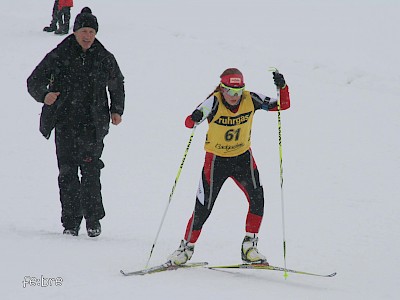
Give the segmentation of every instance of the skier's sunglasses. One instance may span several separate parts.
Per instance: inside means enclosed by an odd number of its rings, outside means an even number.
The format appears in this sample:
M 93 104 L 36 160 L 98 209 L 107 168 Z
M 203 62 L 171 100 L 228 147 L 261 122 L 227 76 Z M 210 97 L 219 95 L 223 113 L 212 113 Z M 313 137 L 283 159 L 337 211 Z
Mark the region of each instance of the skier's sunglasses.
M 227 95 L 233 96 L 238 95 L 236 96 L 241 96 L 244 90 L 245 86 L 238 88 L 231 87 L 224 85 L 226 84 L 220 83 L 220 86 L 225 89 L 225 91 L 229 94 Z

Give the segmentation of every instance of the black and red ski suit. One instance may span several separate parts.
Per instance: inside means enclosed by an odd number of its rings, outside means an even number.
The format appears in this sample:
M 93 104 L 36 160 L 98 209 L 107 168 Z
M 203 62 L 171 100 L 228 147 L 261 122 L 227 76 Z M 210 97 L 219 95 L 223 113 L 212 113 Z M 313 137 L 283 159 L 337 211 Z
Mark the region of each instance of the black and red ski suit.
M 191 243 L 195 243 L 199 237 L 203 226 L 210 215 L 218 195 L 224 183 L 228 178 L 232 178 L 245 195 L 249 204 L 249 208 L 246 219 L 245 228 L 246 232 L 254 233 L 258 233 L 262 220 L 264 212 L 264 199 L 263 188 L 260 182 L 259 173 L 250 146 L 242 154 L 234 156 L 220 156 L 206 150 L 205 159 L 196 198 L 195 208 L 187 224 L 184 239 Z M 219 108 L 222 104 L 234 113 L 242 105 L 241 101 L 236 107 L 232 107 L 221 97 L 221 93 L 215 93 L 195 109 L 203 112 L 203 118 L 199 123 L 207 119 L 210 127 L 212 122 L 217 122 L 216 118 Z M 253 112 L 259 109 L 270 111 L 277 111 L 277 100 L 254 92 L 247 92 L 254 106 Z M 290 108 L 290 99 L 288 86 L 281 90 L 280 97 L 280 108 L 283 110 Z M 191 128 L 194 126 L 194 122 L 189 115 L 185 122 L 186 127 Z

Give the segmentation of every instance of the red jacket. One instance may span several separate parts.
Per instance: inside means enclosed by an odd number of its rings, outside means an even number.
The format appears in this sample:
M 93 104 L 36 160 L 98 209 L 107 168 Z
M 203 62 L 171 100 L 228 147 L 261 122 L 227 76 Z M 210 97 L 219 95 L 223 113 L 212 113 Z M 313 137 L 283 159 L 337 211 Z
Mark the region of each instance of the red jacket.
M 58 5 L 58 10 L 60 10 L 64 7 L 73 7 L 73 0 L 59 0 Z

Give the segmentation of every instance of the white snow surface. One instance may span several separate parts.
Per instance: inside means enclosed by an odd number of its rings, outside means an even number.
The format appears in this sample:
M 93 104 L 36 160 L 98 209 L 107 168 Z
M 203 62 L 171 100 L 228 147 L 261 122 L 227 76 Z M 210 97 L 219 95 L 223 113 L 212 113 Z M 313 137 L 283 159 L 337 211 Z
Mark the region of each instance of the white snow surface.
M 0 12 L 2 108 L 1 152 L 0 299 L 321 299 L 399 299 L 400 199 L 400 133 L 399 22 L 400 2 L 396 0 L 307 0 L 301 1 L 279 0 L 212 0 L 194 1 L 186 0 L 76 1 L 72 11 L 72 22 L 83 6 L 89 6 L 99 21 L 98 39 L 115 55 L 126 78 L 126 108 L 121 125 L 112 127 L 107 137 L 103 159 L 106 166 L 102 173 L 103 194 L 106 216 L 102 221 L 103 233 L 97 238 L 87 238 L 84 222 L 79 237 L 62 236 L 54 139 L 45 140 L 38 131 L 41 106 L 27 93 L 26 79 L 41 59 L 66 37 L 43 32 L 42 28 L 49 24 L 53 0 L 35 1 L 4 1 Z M 236 67 L 244 72 L 247 89 L 275 97 L 275 89 L 269 67 L 276 67 L 284 74 L 291 91 L 292 108 L 282 113 L 282 134 L 284 181 L 284 210 L 288 268 L 319 273 L 338 272 L 335 278 L 321 278 L 292 274 L 285 280 L 282 272 L 242 270 L 220 272 L 200 268 L 174 271 L 138 277 L 123 277 L 118 270 L 137 270 L 145 267 L 191 132 L 184 125 L 184 119 L 218 85 L 220 73 L 228 67 Z M 283 266 L 282 208 L 280 188 L 277 113 L 258 111 L 254 119 L 252 147 L 265 190 L 265 215 L 260 232 L 259 248 L 273 265 Z M 246 197 L 232 181 L 227 181 L 197 244 L 192 261 L 207 261 L 212 265 L 239 263 L 247 205 Z M 149 265 L 162 264 L 168 255 L 178 247 L 193 208 L 204 157 L 203 146 L 207 125 L 203 124 L 197 129 Z M 38 278 L 62 278 L 61 286 L 24 286 L 23 281 L 27 276 Z

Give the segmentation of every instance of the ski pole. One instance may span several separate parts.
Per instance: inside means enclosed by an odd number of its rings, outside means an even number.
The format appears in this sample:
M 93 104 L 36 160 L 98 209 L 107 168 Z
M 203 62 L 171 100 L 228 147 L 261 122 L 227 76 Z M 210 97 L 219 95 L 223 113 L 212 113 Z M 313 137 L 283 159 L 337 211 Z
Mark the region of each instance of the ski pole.
M 179 167 L 178 172 L 175 179 L 174 184 L 170 193 L 168 202 L 162 217 L 161 223 L 159 227 L 154 241 L 151 249 L 150 254 L 145 267 L 147 270 L 153 251 L 157 241 L 163 224 L 170 204 L 178 181 L 187 155 L 192 141 L 195 133 L 196 126 L 195 124 L 193 128 L 191 134 L 183 156 L 182 161 Z
M 280 91 L 280 87 L 277 86 L 276 90 L 277 92 L 277 100 L 278 122 L 278 137 L 279 145 L 280 167 L 280 177 L 281 197 L 282 219 L 283 244 L 283 248 L 284 268 L 284 278 L 286 279 L 288 276 L 286 265 L 286 247 L 285 228 L 285 224 L 284 203 L 283 178 L 283 170 L 282 147 L 282 137 L 281 114 Z M 274 68 L 270 68 L 271 71 L 279 74 L 279 73 L 278 69 Z

